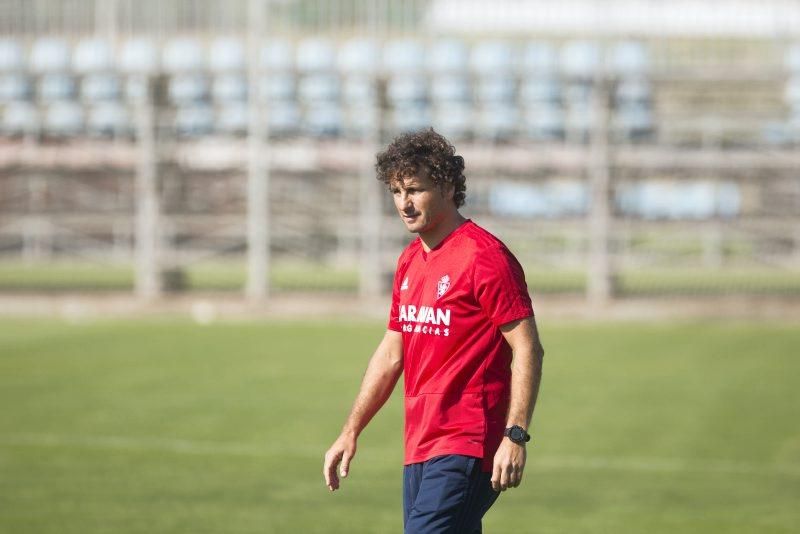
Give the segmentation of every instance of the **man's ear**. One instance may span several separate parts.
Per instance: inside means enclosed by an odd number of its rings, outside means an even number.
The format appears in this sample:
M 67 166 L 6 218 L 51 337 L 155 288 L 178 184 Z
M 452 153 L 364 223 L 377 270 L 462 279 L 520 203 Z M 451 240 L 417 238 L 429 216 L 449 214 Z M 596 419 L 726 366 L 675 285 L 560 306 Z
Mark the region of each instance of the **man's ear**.
M 450 183 L 444 183 L 441 188 L 442 194 L 445 199 L 449 200 L 453 200 L 455 192 L 455 188 L 454 184 Z

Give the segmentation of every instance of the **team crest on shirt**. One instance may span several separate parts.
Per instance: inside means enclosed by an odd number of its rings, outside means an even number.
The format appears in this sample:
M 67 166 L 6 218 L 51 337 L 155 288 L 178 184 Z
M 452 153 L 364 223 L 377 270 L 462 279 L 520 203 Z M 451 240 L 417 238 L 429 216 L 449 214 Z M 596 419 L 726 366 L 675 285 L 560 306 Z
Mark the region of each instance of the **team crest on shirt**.
M 400 290 L 403 291 L 408 289 L 409 287 L 409 280 L 407 276 L 403 279 L 403 280 L 401 284 Z
M 447 290 L 449 289 L 450 285 L 450 279 L 448 275 L 444 275 L 438 282 L 437 287 L 437 299 L 444 295 Z

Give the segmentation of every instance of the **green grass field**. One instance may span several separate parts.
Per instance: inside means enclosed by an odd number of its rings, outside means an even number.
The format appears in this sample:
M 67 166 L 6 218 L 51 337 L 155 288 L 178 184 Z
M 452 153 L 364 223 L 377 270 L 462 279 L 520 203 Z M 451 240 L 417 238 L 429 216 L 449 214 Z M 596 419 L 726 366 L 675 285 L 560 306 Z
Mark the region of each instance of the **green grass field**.
M 716 269 L 693 268 L 684 266 L 671 268 L 647 268 L 620 272 L 616 278 L 616 291 L 623 296 L 652 295 L 713 295 L 734 294 L 780 296 L 800 296 L 800 271 L 763 267 L 728 267 Z M 51 262 L 0 261 L 0 292 L 114 291 L 132 291 L 134 284 L 134 274 L 132 265 L 120 264 L 112 265 L 58 260 Z M 327 291 L 356 293 L 359 277 L 356 268 L 340 268 L 304 262 L 282 262 L 272 266 L 270 284 L 275 291 Z M 186 268 L 183 281 L 187 290 L 210 291 L 241 291 L 245 284 L 246 272 L 244 260 L 200 263 Z M 525 267 L 527 283 L 537 294 L 552 293 L 584 293 L 586 289 L 586 273 L 575 269 L 553 269 L 529 265 Z
M 389 533 L 401 531 L 401 398 L 396 393 L 362 436 L 350 476 L 338 493 L 328 493 L 321 476 L 322 456 L 344 421 L 369 355 L 383 333 L 381 324 L 321 323 L 217 324 L 201 327 L 177 318 L 155 321 L 104 321 L 75 325 L 43 320 L 2 320 L 0 330 L 0 532 L 7 533 Z M 679 325 L 608 324 L 544 325 L 540 325 L 547 353 L 543 383 L 523 486 L 503 494 L 484 520 L 487 533 L 775 533 L 800 531 L 800 327 L 711 323 Z

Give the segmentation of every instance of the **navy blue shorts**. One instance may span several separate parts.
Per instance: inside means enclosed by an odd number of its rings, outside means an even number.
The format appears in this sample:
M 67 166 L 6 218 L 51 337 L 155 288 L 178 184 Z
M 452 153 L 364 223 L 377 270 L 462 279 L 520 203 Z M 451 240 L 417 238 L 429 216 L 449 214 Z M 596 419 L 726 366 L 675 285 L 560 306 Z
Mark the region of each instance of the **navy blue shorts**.
M 421 463 L 411 464 L 404 467 L 404 534 L 440 534 L 447 533 L 470 534 L 482 532 L 481 519 L 500 494 L 491 488 L 491 473 L 481 472 L 481 459 L 459 455 L 446 455 L 436 457 Z

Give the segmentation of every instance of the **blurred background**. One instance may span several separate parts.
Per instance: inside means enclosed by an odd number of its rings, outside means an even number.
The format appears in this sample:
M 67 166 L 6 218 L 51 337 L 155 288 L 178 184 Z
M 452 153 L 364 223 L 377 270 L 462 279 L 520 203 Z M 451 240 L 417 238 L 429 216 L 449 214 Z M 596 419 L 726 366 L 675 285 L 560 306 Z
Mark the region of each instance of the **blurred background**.
M 0 15 L 0 292 L 112 290 L 148 298 L 178 291 L 221 290 L 259 300 L 275 293 L 328 292 L 385 297 L 398 251 L 409 239 L 373 172 L 374 153 L 399 133 L 431 126 L 448 137 L 467 161 L 468 193 L 464 212 L 500 236 L 519 255 L 535 293 L 580 296 L 598 304 L 633 296 L 722 295 L 797 296 L 800 292 L 800 34 L 800 9 L 793 1 L 742 2 L 548 1 L 453 1 L 169 0 L 2 0 Z
M 547 356 L 523 486 L 503 494 L 484 522 L 488 533 L 782 533 L 800 532 L 800 359 L 800 2 L 794 0 L 154 0 L 0 0 L 0 533 L 388 533 L 401 531 L 402 384 L 360 437 L 358 456 L 340 492 L 328 493 L 321 474 L 324 453 L 341 430 L 371 353 L 384 333 L 395 259 L 410 239 L 373 167 L 376 152 L 401 133 L 432 126 L 451 140 L 467 164 L 467 199 L 463 212 L 506 242 L 524 266 Z

